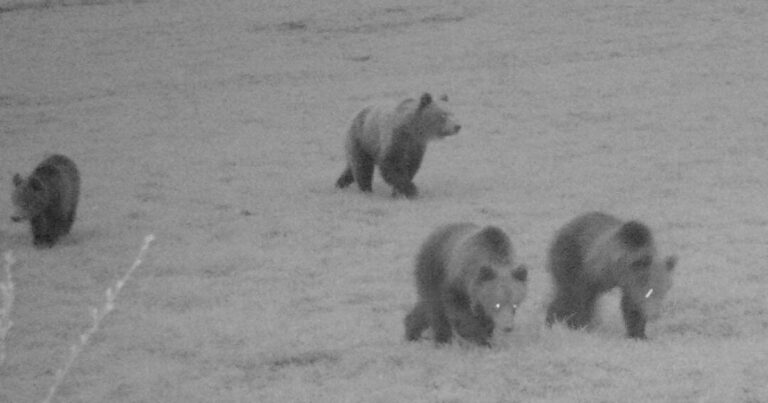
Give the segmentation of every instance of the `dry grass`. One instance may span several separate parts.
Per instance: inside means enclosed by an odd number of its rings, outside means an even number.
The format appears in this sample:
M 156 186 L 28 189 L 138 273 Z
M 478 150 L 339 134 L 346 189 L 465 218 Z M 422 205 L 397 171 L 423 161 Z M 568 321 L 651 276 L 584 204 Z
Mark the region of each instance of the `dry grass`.
M 141 3 L 120 2 L 96 7 L 54 7 L 0 14 L 0 172 L 28 171 L 47 151 L 66 153 L 78 163 L 84 177 L 81 204 L 72 234 L 51 250 L 33 249 L 27 227 L 2 225 L 0 248 L 15 251 L 13 325 L 5 336 L 6 358 L 0 369 L 0 402 L 40 402 L 71 353 L 69 344 L 94 325 L 86 307 L 105 306 L 104 294 L 132 258 L 136 234 L 154 233 L 159 240 L 144 264 L 153 268 L 134 272 L 117 308 L 102 319 L 54 392 L 57 401 L 90 402 L 391 402 L 567 402 L 573 401 L 768 402 L 768 312 L 765 289 L 768 279 L 764 253 L 768 222 L 764 206 L 767 164 L 768 55 L 764 49 L 768 3 L 748 0 L 733 4 L 711 0 L 646 3 L 619 1 L 420 2 L 409 6 L 396 1 L 162 1 Z M 529 299 L 523 303 L 509 348 L 494 350 L 404 342 L 402 318 L 416 298 L 410 271 L 418 243 L 436 226 L 453 220 L 497 224 L 510 234 L 522 260 L 531 265 Z M 648 222 L 663 251 L 680 255 L 677 279 L 662 319 L 648 327 L 649 342 L 625 340 L 616 295 L 603 300 L 600 324 L 590 333 L 542 326 L 550 284 L 543 268 L 545 250 L 555 231 L 570 218 L 591 209 Z M 393 200 L 377 175 L 372 195 L 332 187 L 343 166 L 342 137 L 353 115 L 370 101 L 418 95 L 422 90 L 448 94 L 463 133 L 430 147 L 416 181 L 422 194 L 417 201 Z

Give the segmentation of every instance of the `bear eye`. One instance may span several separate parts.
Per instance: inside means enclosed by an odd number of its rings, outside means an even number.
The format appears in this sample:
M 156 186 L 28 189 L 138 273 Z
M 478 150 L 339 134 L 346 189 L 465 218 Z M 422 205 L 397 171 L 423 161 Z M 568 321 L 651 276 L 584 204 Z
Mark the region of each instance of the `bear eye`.
M 642 258 L 634 261 L 631 264 L 632 269 L 638 270 L 646 268 L 650 266 L 652 262 L 652 260 L 650 256 L 646 256 Z
M 518 305 L 517 304 L 513 304 L 512 307 L 512 313 L 515 314 L 518 307 Z
M 647 299 L 650 298 L 654 291 L 653 287 L 652 289 L 651 287 L 647 292 L 644 297 Z
M 500 303 L 496 303 L 494 306 L 494 310 L 499 311 L 501 309 L 501 305 Z

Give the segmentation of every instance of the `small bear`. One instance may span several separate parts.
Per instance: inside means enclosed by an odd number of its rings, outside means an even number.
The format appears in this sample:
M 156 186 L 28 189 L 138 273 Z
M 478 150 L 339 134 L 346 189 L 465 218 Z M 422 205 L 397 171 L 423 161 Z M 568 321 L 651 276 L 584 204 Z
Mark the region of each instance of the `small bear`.
M 78 202 L 80 185 L 80 175 L 74 162 L 66 156 L 56 154 L 48 157 L 39 164 L 28 178 L 22 178 L 17 172 L 13 177 L 14 188 L 12 198 L 16 211 L 11 217 L 14 222 L 30 220 L 33 237 L 33 242 L 36 247 L 52 247 L 62 235 L 69 233 L 74 221 Z
M 447 96 L 440 97 L 440 102 L 435 101 L 429 93 L 424 93 L 419 100 L 409 98 L 396 105 L 375 105 L 366 107 L 356 115 L 347 134 L 345 143 L 347 166 L 336 182 L 336 187 L 344 188 L 356 181 L 361 191 L 371 192 L 374 166 L 378 164 L 383 180 L 393 187 L 393 197 L 401 194 L 408 198 L 415 198 L 418 194 L 418 189 L 412 181 L 420 166 L 429 141 L 457 134 L 462 127 L 454 121 L 452 114 L 444 105 L 447 100 Z
M 591 212 L 575 218 L 557 232 L 548 254 L 548 269 L 553 279 L 555 294 L 547 310 L 546 323 L 550 326 L 556 321 L 563 321 L 571 328 L 578 329 L 589 325 L 593 317 L 596 303 L 600 296 L 616 287 L 622 290 L 621 307 L 628 338 L 645 339 L 646 321 L 658 318 L 663 300 L 671 286 L 673 270 L 677 262 L 677 257 L 673 255 L 659 259 L 650 229 L 639 221 L 623 222 L 617 218 L 601 212 Z
M 481 227 L 471 223 L 455 223 L 438 227 L 424 242 L 415 260 L 415 281 L 419 300 L 405 319 L 405 338 L 410 341 L 418 340 L 427 328 L 432 328 L 436 345 L 450 342 L 455 333 L 465 340 L 483 346 L 490 346 L 502 340 L 505 335 L 512 331 L 515 314 L 518 307 L 526 297 L 528 268 L 524 265 L 516 263 L 514 249 L 507 235 L 500 229 L 494 226 Z

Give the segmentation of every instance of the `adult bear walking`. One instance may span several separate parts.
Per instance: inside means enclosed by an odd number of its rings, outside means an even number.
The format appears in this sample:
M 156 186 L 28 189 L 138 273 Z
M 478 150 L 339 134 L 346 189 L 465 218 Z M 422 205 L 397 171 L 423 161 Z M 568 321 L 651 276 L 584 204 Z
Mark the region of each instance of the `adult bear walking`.
M 66 156 L 56 154 L 48 157 L 39 164 L 28 178 L 23 178 L 18 173 L 14 175 L 13 180 L 14 189 L 12 199 L 16 211 L 11 218 L 15 222 L 30 220 L 34 245 L 38 247 L 52 247 L 62 235 L 68 234 L 74 222 L 79 197 L 80 177 L 78 170 L 74 162 Z
M 371 192 L 374 166 L 378 164 L 383 180 L 393 187 L 392 196 L 401 194 L 409 198 L 417 197 L 418 191 L 412 180 L 420 167 L 427 143 L 432 140 L 439 139 L 458 133 L 461 126 L 454 121 L 451 113 L 442 103 L 447 102 L 447 97 L 443 96 L 439 102 L 435 101 L 429 93 L 424 93 L 419 100 L 407 99 L 396 105 L 382 105 L 368 106 L 356 115 L 348 132 L 345 142 L 347 166 L 336 182 L 337 188 L 345 188 L 355 181 L 363 192 Z
M 427 328 L 433 328 L 435 344 L 448 343 L 455 333 L 464 339 L 480 345 L 488 346 L 497 341 L 504 335 L 512 330 L 516 309 L 527 295 L 527 267 L 516 263 L 514 250 L 508 236 L 500 229 L 493 226 L 482 227 L 467 222 L 440 226 L 424 242 L 416 259 L 414 272 L 419 301 L 405 319 L 406 340 L 416 341 Z
M 677 261 L 677 256 L 669 256 L 661 260 L 657 257 L 653 237 L 648 227 L 637 221 L 624 222 L 612 216 L 599 212 L 591 212 L 578 217 L 567 224 L 557 233 L 549 251 L 548 269 L 554 279 L 555 295 L 547 310 L 546 323 L 551 326 L 555 321 L 564 321 L 570 328 L 581 328 L 587 326 L 592 320 L 596 303 L 599 297 L 617 286 L 622 290 L 621 307 L 628 337 L 642 339 L 646 338 L 645 329 L 646 321 L 659 317 L 662 302 L 672 284 L 672 273 Z

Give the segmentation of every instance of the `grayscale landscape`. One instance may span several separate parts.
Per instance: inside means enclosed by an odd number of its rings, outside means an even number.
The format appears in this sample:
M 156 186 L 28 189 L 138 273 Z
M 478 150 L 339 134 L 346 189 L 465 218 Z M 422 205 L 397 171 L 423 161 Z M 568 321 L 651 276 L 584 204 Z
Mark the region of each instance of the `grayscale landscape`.
M 768 2 L 761 0 L 428 1 L 112 0 L 0 0 L 0 231 L 0 252 L 12 251 L 14 295 L 0 368 L 0 402 L 18 403 L 49 401 L 77 402 L 768 402 Z M 416 301 L 412 262 L 422 240 L 437 226 L 455 220 L 497 225 L 509 234 L 521 260 L 531 266 L 529 291 L 507 346 L 493 349 L 454 344 L 436 348 L 431 339 L 406 343 L 402 319 Z M 653 230 L 661 254 L 678 254 L 676 278 L 660 319 L 647 327 L 648 342 L 626 339 L 616 291 L 601 300 L 599 321 L 587 332 L 543 325 L 552 287 L 545 265 L 547 248 L 556 230 L 576 215 L 595 209 L 646 223 Z M 462 132 L 430 145 L 415 182 L 421 192 L 417 199 L 391 198 L 391 189 L 376 172 L 372 194 L 333 187 L 345 164 L 343 138 L 355 114 L 370 103 L 421 96 L 446 94 Z M 28 225 L 10 222 L 13 173 L 27 174 L 49 153 L 63 153 L 77 162 L 83 179 L 78 217 L 71 233 L 52 249 L 34 249 Z M 147 234 L 155 237 L 139 266 L 128 277 L 107 314 L 64 372 L 73 350 L 107 304 L 107 294 L 132 266 Z

